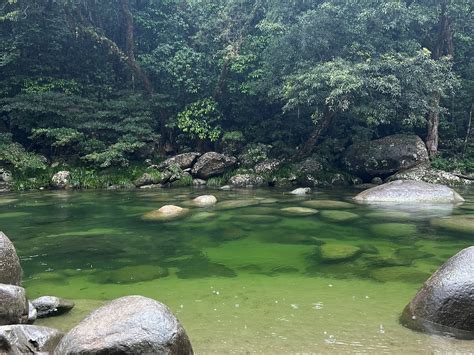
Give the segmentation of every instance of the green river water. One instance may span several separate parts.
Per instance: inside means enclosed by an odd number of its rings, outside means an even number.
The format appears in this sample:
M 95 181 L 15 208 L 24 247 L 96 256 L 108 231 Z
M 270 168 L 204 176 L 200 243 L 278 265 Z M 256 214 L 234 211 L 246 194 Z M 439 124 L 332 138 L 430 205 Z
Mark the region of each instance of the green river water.
M 474 345 L 470 342 L 412 332 L 398 324 L 398 316 L 428 276 L 454 254 L 473 243 L 474 235 L 472 228 L 462 226 L 451 216 L 474 214 L 474 190 L 459 190 L 467 200 L 462 206 L 416 206 L 411 208 L 358 206 L 351 203 L 351 197 L 360 192 L 356 189 L 319 191 L 308 197 L 295 197 L 278 190 L 248 190 L 165 189 L 154 191 L 39 192 L 1 195 L 0 200 L 0 227 L 13 241 L 21 258 L 24 274 L 23 285 L 31 298 L 43 295 L 53 295 L 73 299 L 77 307 L 68 315 L 42 320 L 35 323 L 68 330 L 92 310 L 107 301 L 125 295 L 138 294 L 154 298 L 168 305 L 182 322 L 197 354 L 250 353 L 395 353 L 472 352 Z M 166 204 L 190 207 L 188 216 L 169 222 L 153 222 L 142 220 L 141 216 Z M 209 209 L 191 208 L 188 203 L 195 196 L 213 193 L 220 200 L 217 206 Z M 320 213 L 304 216 L 281 210 L 290 207 L 316 208 Z

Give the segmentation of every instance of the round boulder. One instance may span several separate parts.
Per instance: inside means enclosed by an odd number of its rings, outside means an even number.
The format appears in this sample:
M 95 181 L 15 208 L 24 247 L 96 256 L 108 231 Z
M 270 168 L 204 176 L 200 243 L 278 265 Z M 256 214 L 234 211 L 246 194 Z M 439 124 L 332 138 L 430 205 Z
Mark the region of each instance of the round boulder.
M 203 195 L 193 199 L 193 204 L 198 207 L 209 207 L 214 205 L 217 203 L 217 199 L 215 196 L 211 195 Z
M 437 334 L 444 334 L 464 339 L 474 339 L 474 247 L 469 247 L 455 255 L 444 264 L 427 280 L 410 303 L 405 308 L 400 320 L 402 325 L 415 330 Z
M 7 236 L 2 232 L 0 232 L 0 283 L 16 285 L 20 285 L 21 281 L 22 271 L 18 257 L 14 246 Z
M 117 299 L 96 310 L 65 335 L 55 350 L 55 354 L 134 354 L 193 354 L 192 346 L 184 329 L 168 307 L 161 303 L 151 299 L 139 296 L 129 296 Z
M 265 179 L 262 177 L 257 175 L 249 174 L 237 174 L 239 175 L 232 176 L 229 180 L 229 184 L 235 187 L 256 187 L 265 185 Z
M 60 315 L 68 312 L 75 306 L 74 302 L 64 299 L 52 296 L 42 296 L 30 302 L 36 310 L 38 318 L 43 318 Z
M 53 175 L 53 176 L 51 180 L 51 186 L 56 189 L 65 189 L 70 187 L 71 173 L 68 171 L 60 171 Z
M 21 324 L 27 324 L 29 319 L 29 305 L 26 296 L 26 292 L 24 288 L 17 286 L 0 284 L 0 325 Z
M 355 144 L 348 148 L 343 158 L 343 163 L 348 171 L 362 178 L 367 179 L 375 177 L 386 177 L 401 170 L 408 169 L 424 162 L 428 161 L 428 153 L 425 145 L 422 139 L 415 135 L 392 135 L 380 139 L 367 142 L 363 142 Z
M 354 199 L 356 202 L 369 203 L 454 203 L 463 202 L 464 200 L 457 192 L 447 186 L 416 181 L 402 180 L 398 180 L 368 189 L 355 196 Z
M 236 165 L 237 159 L 234 157 L 214 152 L 210 152 L 201 156 L 194 165 L 192 169 L 192 175 L 198 178 L 203 179 L 207 179 L 211 177 L 220 175 L 224 173 Z
M 22 354 L 52 354 L 64 334 L 57 330 L 51 328 L 29 325 L 9 325 L 0 327 L 0 353 L 17 355 Z
M 189 210 L 185 208 L 182 208 L 178 206 L 170 205 L 165 205 L 159 209 L 154 211 L 149 212 L 143 215 L 142 219 L 149 221 L 163 221 L 175 219 L 180 217 L 186 214 Z

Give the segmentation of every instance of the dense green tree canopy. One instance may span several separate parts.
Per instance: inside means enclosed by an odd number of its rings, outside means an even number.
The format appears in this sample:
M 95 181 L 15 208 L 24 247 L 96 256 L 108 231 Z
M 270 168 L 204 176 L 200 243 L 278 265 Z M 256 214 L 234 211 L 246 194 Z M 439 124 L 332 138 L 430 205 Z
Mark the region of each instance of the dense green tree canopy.
M 472 154 L 471 135 L 474 87 L 474 4 L 472 0 L 307 1 L 301 0 L 170 0 L 162 1 L 140 0 L 1 0 L 0 5 L 0 149 L 0 160 L 21 169 L 38 168 L 57 160 L 66 160 L 75 164 L 101 167 L 120 166 L 173 152 L 195 149 L 237 150 L 246 144 L 257 143 L 272 145 L 272 155 L 290 155 L 329 154 L 318 146 L 326 141 L 346 146 L 354 141 L 376 138 L 390 133 L 415 132 L 425 139 L 431 155 L 459 156 Z

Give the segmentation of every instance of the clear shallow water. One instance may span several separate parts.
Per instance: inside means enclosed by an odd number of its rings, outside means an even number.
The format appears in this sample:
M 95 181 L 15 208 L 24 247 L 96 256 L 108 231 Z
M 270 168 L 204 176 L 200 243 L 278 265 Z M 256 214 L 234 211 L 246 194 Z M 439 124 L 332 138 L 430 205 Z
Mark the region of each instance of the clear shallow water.
M 67 330 L 92 310 L 107 300 L 130 294 L 141 294 L 164 302 L 176 313 L 186 329 L 197 353 L 280 353 L 341 352 L 380 353 L 451 351 L 472 352 L 473 343 L 412 332 L 398 324 L 399 314 L 428 276 L 450 257 L 462 249 L 473 244 L 474 235 L 470 231 L 457 232 L 435 226 L 432 221 L 455 215 L 474 214 L 474 190 L 461 191 L 468 202 L 452 209 L 440 206 L 407 209 L 334 204 L 323 200 L 348 201 L 358 190 L 325 190 L 306 198 L 294 197 L 277 190 L 248 190 L 228 191 L 193 189 L 173 189 L 152 191 L 108 192 L 49 192 L 2 195 L 0 199 L 0 228 L 12 239 L 22 260 L 25 287 L 30 297 L 51 294 L 76 300 L 77 306 L 69 315 L 37 322 Z M 141 215 L 169 203 L 188 207 L 192 197 L 212 192 L 224 204 L 208 209 L 192 208 L 187 217 L 167 223 L 143 221 Z M 289 207 L 316 207 L 320 214 L 305 216 L 291 215 L 280 210 Z M 248 206 L 236 208 L 236 203 Z

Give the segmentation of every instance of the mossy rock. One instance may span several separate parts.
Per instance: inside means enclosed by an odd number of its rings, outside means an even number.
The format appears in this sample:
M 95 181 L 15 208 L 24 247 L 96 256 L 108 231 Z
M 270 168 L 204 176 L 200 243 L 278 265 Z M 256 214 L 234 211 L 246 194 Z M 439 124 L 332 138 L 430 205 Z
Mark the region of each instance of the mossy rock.
M 459 208 L 470 211 L 474 211 L 474 203 L 467 203 L 469 204 L 464 204 Z
M 369 274 L 374 280 L 382 282 L 399 281 L 410 283 L 422 284 L 425 281 L 430 277 L 430 274 L 425 272 L 420 271 L 412 267 L 400 266 L 395 266 L 391 267 L 386 267 L 374 270 Z
M 18 199 L 1 198 L 0 199 L 0 206 L 8 205 L 14 203 L 18 201 Z
M 270 207 L 262 207 L 256 206 L 254 207 L 250 207 L 243 210 L 239 211 L 239 213 L 247 215 L 277 215 L 279 211 L 278 209 Z
M 278 202 L 278 200 L 277 199 L 269 198 L 265 198 L 263 199 L 256 199 L 258 200 L 260 204 L 274 204 Z
M 338 262 L 350 260 L 356 257 L 361 254 L 361 250 L 359 247 L 347 244 L 324 244 L 319 249 L 320 258 L 322 262 Z
M 384 256 L 378 255 L 376 256 L 371 256 L 366 258 L 366 259 L 371 267 L 376 267 L 380 268 L 396 266 L 408 266 L 412 265 L 413 261 L 410 259 L 405 259 L 398 257 L 394 255 L 390 256 Z
M 394 223 L 385 223 L 381 224 L 372 225 L 370 228 L 373 234 L 380 237 L 391 237 L 395 238 L 402 237 L 407 237 L 415 235 L 417 231 L 416 225 L 412 224 Z
M 311 201 L 306 201 L 302 203 L 306 207 L 318 209 L 349 209 L 357 207 L 353 204 L 346 202 L 342 201 L 328 200 L 309 200 Z
M 407 213 L 408 212 L 394 211 L 379 211 L 375 212 L 371 212 L 366 214 L 365 217 L 380 220 L 401 221 L 409 220 L 412 219 L 411 214 Z
M 115 270 L 107 271 L 103 271 L 94 275 L 93 280 L 98 283 L 107 284 L 127 284 L 153 280 L 156 279 L 165 277 L 169 275 L 168 269 L 159 266 L 147 265 L 142 265 L 138 266 L 130 266 L 122 268 Z
M 295 244 L 314 245 L 319 246 L 325 244 L 325 242 L 313 236 L 307 234 L 295 233 L 288 233 L 282 234 L 278 233 L 278 234 L 265 237 L 265 242 L 277 243 L 282 244 Z
M 191 222 L 205 222 L 210 220 L 217 216 L 217 214 L 216 213 L 208 212 L 198 212 L 200 213 L 196 213 L 189 217 L 188 221 Z
M 246 223 L 259 224 L 269 224 L 276 223 L 280 221 L 280 218 L 276 217 L 277 216 L 263 215 L 243 215 L 235 216 L 233 220 Z
M 423 259 L 432 257 L 435 255 L 420 250 L 412 247 L 403 247 L 405 248 L 400 248 L 396 250 L 395 255 L 400 258 L 403 259 L 412 261 L 418 259 Z
M 241 208 L 258 205 L 261 202 L 258 200 L 227 200 L 229 201 L 225 201 L 217 203 L 216 208 L 220 210 L 224 210 L 231 209 Z
M 447 218 L 443 218 L 435 219 L 431 220 L 431 225 L 450 231 L 457 232 L 465 234 L 474 234 L 474 214 L 470 215 L 458 215 Z
M 329 210 L 325 210 L 327 211 L 321 211 L 321 216 L 326 219 L 335 222 L 339 222 L 352 221 L 357 219 L 360 217 L 357 214 L 345 211 Z
M 304 216 L 314 215 L 319 213 L 319 211 L 315 209 L 304 207 L 286 207 L 288 208 L 284 208 L 280 209 L 280 211 L 287 215 L 291 215 Z
M 31 214 L 26 212 L 0 212 L 0 218 L 17 218 L 31 216 Z

